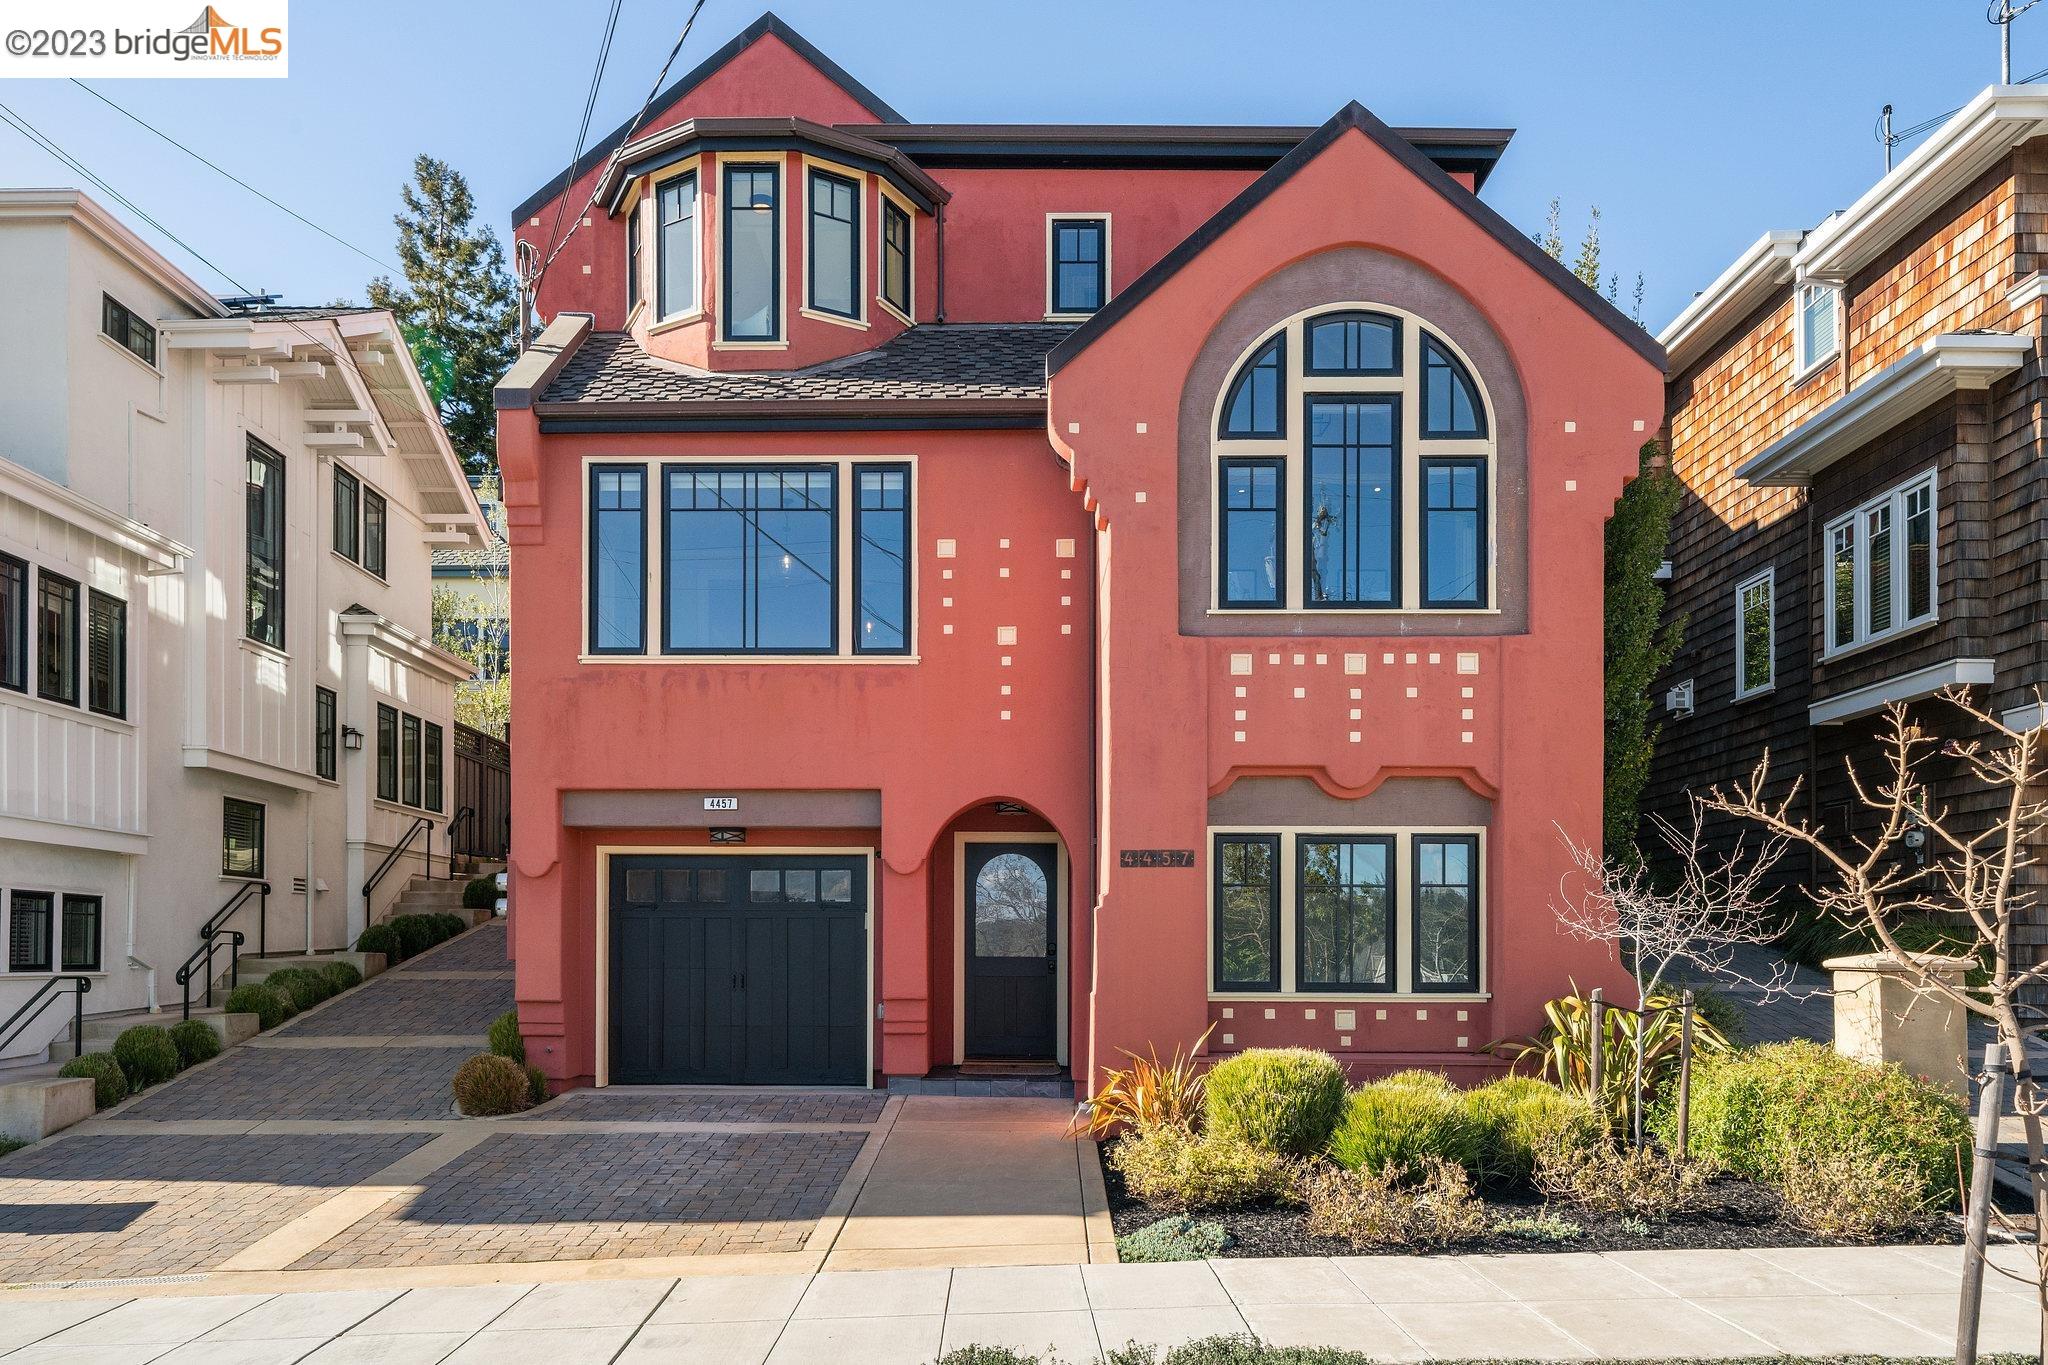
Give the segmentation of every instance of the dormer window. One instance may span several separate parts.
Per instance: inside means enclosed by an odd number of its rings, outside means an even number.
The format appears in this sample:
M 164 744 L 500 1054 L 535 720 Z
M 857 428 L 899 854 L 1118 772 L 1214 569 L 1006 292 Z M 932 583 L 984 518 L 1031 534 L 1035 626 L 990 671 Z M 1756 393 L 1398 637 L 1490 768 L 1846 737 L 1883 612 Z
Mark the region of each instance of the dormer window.
M 885 195 L 881 201 L 881 298 L 907 320 L 912 316 L 911 265 L 911 220 L 909 214 Z
M 1840 287 L 1830 284 L 1809 283 L 1800 285 L 1795 294 L 1795 321 L 1796 341 L 1795 374 L 1801 378 L 1839 352 L 1839 315 L 1841 296 Z
M 814 310 L 855 320 L 860 315 L 858 282 L 860 254 L 860 187 L 855 181 L 821 170 L 809 172 L 809 305 Z
M 697 289 L 699 273 L 696 213 L 697 179 L 695 173 L 678 176 L 661 184 L 656 190 L 657 270 L 657 312 L 662 319 L 698 311 Z M 636 231 L 631 240 L 633 260 L 629 264 L 638 290 L 638 240 Z
M 1095 313 L 1108 298 L 1109 222 L 1104 217 L 1056 216 L 1049 221 L 1050 254 L 1049 261 L 1049 315 L 1077 317 Z
M 732 165 L 725 169 L 723 218 L 724 338 L 730 341 L 779 341 L 781 336 L 781 302 L 779 169 L 765 165 Z

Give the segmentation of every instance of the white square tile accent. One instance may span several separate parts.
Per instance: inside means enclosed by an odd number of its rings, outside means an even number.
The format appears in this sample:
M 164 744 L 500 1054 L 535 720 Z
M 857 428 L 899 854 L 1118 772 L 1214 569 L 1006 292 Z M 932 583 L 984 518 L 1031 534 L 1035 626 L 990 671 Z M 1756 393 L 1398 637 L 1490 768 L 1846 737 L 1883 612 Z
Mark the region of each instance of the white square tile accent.
M 1328 655 L 1319 653 L 1315 657 L 1316 666 L 1325 666 L 1328 662 Z
M 1278 653 L 1269 653 L 1268 658 L 1269 666 L 1278 666 L 1281 662 L 1282 656 Z
M 1296 699 L 1305 699 L 1307 690 L 1303 687 L 1297 687 L 1293 689 L 1293 697 Z
M 1009 538 L 999 538 L 998 545 L 999 549 L 1007 550 L 1012 547 Z
M 1080 423 L 1071 421 L 1068 425 L 1068 435 L 1078 435 L 1080 430 Z
M 1362 700 L 1362 688 L 1349 688 L 1350 699 L 1355 701 Z
M 1480 670 L 1480 660 L 1478 652 L 1462 652 L 1457 655 L 1456 669 L 1459 674 L 1472 675 L 1478 674 Z
M 1340 1047 L 1351 1047 L 1352 1039 L 1351 1035 L 1340 1035 Z
M 935 554 L 937 558 L 945 559 L 957 557 L 957 544 L 956 540 L 949 538 L 938 539 L 935 548 Z
M 1645 423 L 1643 419 L 1636 419 L 1633 423 L 1633 430 L 1639 433 L 1645 431 Z
M 1007 667 L 1012 666 L 1013 656 L 1008 655 L 1004 655 L 999 658 L 1000 666 Z
M 1064 580 L 1070 580 L 1072 577 L 1072 569 L 1063 569 L 1061 572 L 1061 578 Z
M 1222 1016 L 1225 1020 L 1234 1018 L 1234 1008 L 1227 1006 L 1222 1009 Z
M 997 631 L 997 644 L 1007 646 L 1014 646 L 1017 641 L 1017 628 L 1013 626 L 998 626 Z
M 1007 696 L 1012 695 L 1012 685 L 1004 684 L 999 687 L 1000 695 Z
M 947 580 L 954 579 L 954 571 L 949 568 L 942 570 L 942 577 Z
M 1011 576 L 1009 567 L 1005 566 L 999 568 L 998 572 L 999 578 L 1007 579 Z
M 1147 503 L 1148 495 L 1145 490 L 1137 490 L 1134 495 L 1134 501 L 1139 504 Z
M 1238 730 L 1234 732 L 1234 742 L 1239 743 L 1244 743 L 1246 739 L 1246 732 L 1242 730 Z
M 1387 1018 L 1387 1011 L 1384 1009 L 1377 1009 L 1375 1012 L 1375 1017 L 1377 1021 L 1385 1021 Z
M 1011 712 L 1008 710 L 1002 710 L 1000 713 L 1000 720 L 1007 721 L 1011 719 Z
M 1233 653 L 1230 657 L 1230 671 L 1232 675 L 1241 676 L 1249 675 L 1252 671 L 1253 661 L 1252 655 L 1248 653 Z
M 591 274 L 591 266 L 587 264 L 582 266 L 582 273 L 586 275 Z
M 1355 744 L 1362 742 L 1362 732 L 1358 731 L 1350 731 L 1348 734 L 1348 742 Z
M 1278 1016 L 1276 1010 L 1272 1008 L 1265 1008 L 1264 1013 L 1265 1019 L 1270 1020 L 1274 1019 Z
M 1412 686 L 1408 686 L 1405 690 L 1407 698 L 1414 699 L 1419 696 L 1419 688 Z
M 1574 433 L 1577 429 L 1575 421 L 1566 420 L 1563 425 L 1565 433 Z
M 1069 559 L 1076 557 L 1076 541 L 1072 538 L 1058 538 L 1055 542 L 1055 557 Z
M 1063 623 L 1061 627 L 1061 633 L 1064 635 L 1072 635 L 1072 625 L 1069 623 Z
M 1297 653 L 1292 656 L 1292 662 L 1294 666 L 1302 666 L 1306 664 L 1307 660 L 1307 656 L 1301 653 Z
M 1316 1017 L 1316 1010 L 1313 1008 L 1306 1008 L 1303 1015 L 1304 1020 L 1313 1021 Z
M 1418 655 L 1414 652 L 1410 652 L 1405 655 L 1405 663 L 1408 665 L 1413 665 L 1417 663 L 1418 659 Z
M 1567 479 L 1564 486 L 1566 492 L 1570 493 L 1578 491 L 1578 482 L 1574 479 Z
M 1226 1033 L 1222 1035 L 1222 1040 L 1225 1045 L 1232 1045 L 1234 1042 L 1234 1035 L 1230 1033 Z
M 1396 656 L 1392 653 L 1383 653 L 1383 665 L 1391 666 L 1396 662 Z
M 1344 667 L 1347 675 L 1362 675 L 1366 672 L 1367 658 L 1363 653 L 1353 653 L 1344 655 Z
M 1356 1009 L 1338 1009 L 1333 1011 L 1332 1016 L 1333 1026 L 1339 1030 L 1354 1029 L 1356 1025 Z
M 1415 1017 L 1417 1021 L 1425 1021 L 1429 1018 L 1427 1009 L 1419 1008 L 1415 1012 Z
M 942 626 L 942 634 L 949 635 L 954 634 L 954 625 L 951 623 L 947 623 Z
M 1474 719 L 1474 708 L 1465 708 L 1461 710 L 1461 720 L 1470 721 Z
M 1234 688 L 1235 697 L 1240 698 L 1245 698 L 1248 694 L 1248 689 L 1244 686 L 1240 685 Z
M 1147 434 L 1148 426 L 1146 422 L 1140 421 L 1135 424 L 1135 433 L 1141 435 Z M 1640 429 L 1640 423 L 1637 428 Z
M 1464 699 L 1472 699 L 1475 695 L 1475 688 L 1468 686 L 1461 688 L 1461 694 Z
M 1456 1038 L 1456 1047 L 1460 1049 L 1465 1049 L 1469 1047 L 1469 1036 L 1461 1035 Z
M 1348 715 L 1348 719 L 1355 721 L 1362 720 L 1362 708 L 1350 708 Z
M 1461 743 L 1469 744 L 1473 743 L 1473 732 L 1464 730 L 1461 734 Z
M 1072 598 L 1068 595 L 1063 595 L 1060 599 L 1060 604 L 1062 608 L 1072 606 Z
M 1242 709 L 1234 711 L 1233 719 L 1237 722 L 1241 723 L 1247 720 L 1247 711 Z
M 1428 660 L 1431 665 L 1440 665 L 1442 660 L 1441 653 L 1433 652 L 1428 655 Z
M 1467 1022 L 1469 1017 L 1468 1011 L 1464 1009 L 1460 1009 L 1456 1011 L 1456 1018 L 1457 1022 Z
M 947 608 L 953 607 L 954 603 L 954 599 L 950 596 L 944 596 L 942 599 L 942 607 Z

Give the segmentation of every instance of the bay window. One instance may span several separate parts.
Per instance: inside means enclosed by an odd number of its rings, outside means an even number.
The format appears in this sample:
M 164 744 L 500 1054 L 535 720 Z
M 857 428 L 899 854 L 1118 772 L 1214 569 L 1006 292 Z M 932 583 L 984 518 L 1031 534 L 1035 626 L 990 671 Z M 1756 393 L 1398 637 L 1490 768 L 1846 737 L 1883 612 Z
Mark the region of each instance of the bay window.
M 884 195 L 881 201 L 881 297 L 907 319 L 912 316 L 912 222 L 908 213 Z
M 860 316 L 859 284 L 860 240 L 860 186 L 856 181 L 814 168 L 808 178 L 809 222 L 808 240 L 809 306 L 816 310 L 849 319 Z
M 1935 619 L 1936 538 L 1934 476 L 1931 472 L 1892 489 L 1828 523 L 1825 534 L 1829 583 L 1826 595 L 1826 653 L 1833 654 L 1877 641 Z
M 777 341 L 781 335 L 781 303 L 779 169 L 771 165 L 734 165 L 725 168 L 723 216 L 724 338 L 729 341 Z
M 697 204 L 697 177 L 693 172 L 664 182 L 656 190 L 656 308 L 660 319 L 696 312 L 699 270 L 696 214 Z M 637 256 L 637 236 L 631 245 Z

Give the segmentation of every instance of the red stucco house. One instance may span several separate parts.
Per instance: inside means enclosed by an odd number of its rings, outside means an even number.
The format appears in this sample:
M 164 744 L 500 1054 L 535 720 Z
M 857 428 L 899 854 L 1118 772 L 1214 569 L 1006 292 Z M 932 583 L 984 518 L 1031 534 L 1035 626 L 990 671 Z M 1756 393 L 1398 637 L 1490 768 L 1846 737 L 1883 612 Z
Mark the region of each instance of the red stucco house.
M 1557 829 L 1597 839 L 1601 796 L 1602 525 L 1660 411 L 1662 355 L 1654 340 L 1559 268 L 1478 197 L 1507 131 L 1391 128 L 1354 103 L 1317 128 L 912 124 L 772 16 L 762 18 L 516 211 L 519 254 L 550 262 L 536 294 L 545 329 L 497 390 L 520 647 L 512 870 L 518 1006 L 529 1053 L 557 1085 L 709 1082 L 969 1087 L 1036 1070 L 1077 1091 L 1124 1049 L 1305 1043 L 1331 1050 L 1361 1075 L 1410 1065 L 1479 1072 L 1493 1040 L 1537 1026 L 1544 998 L 1615 979 L 1611 962 L 1557 933 L 1549 903 L 1566 864 Z

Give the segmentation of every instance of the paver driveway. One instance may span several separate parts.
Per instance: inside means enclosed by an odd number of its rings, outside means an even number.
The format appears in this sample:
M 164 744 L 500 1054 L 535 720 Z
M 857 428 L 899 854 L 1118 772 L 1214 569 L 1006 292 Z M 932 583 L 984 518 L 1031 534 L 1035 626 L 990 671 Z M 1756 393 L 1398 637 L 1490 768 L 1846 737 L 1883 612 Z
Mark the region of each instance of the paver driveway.
M 868 1092 L 582 1092 L 510 1120 L 464 1120 L 454 1111 L 449 1081 L 514 995 L 501 921 L 460 936 L 100 1118 L 0 1162 L 0 1284 L 241 1271 L 313 1270 L 802 1251 L 884 1115 L 886 1097 Z

